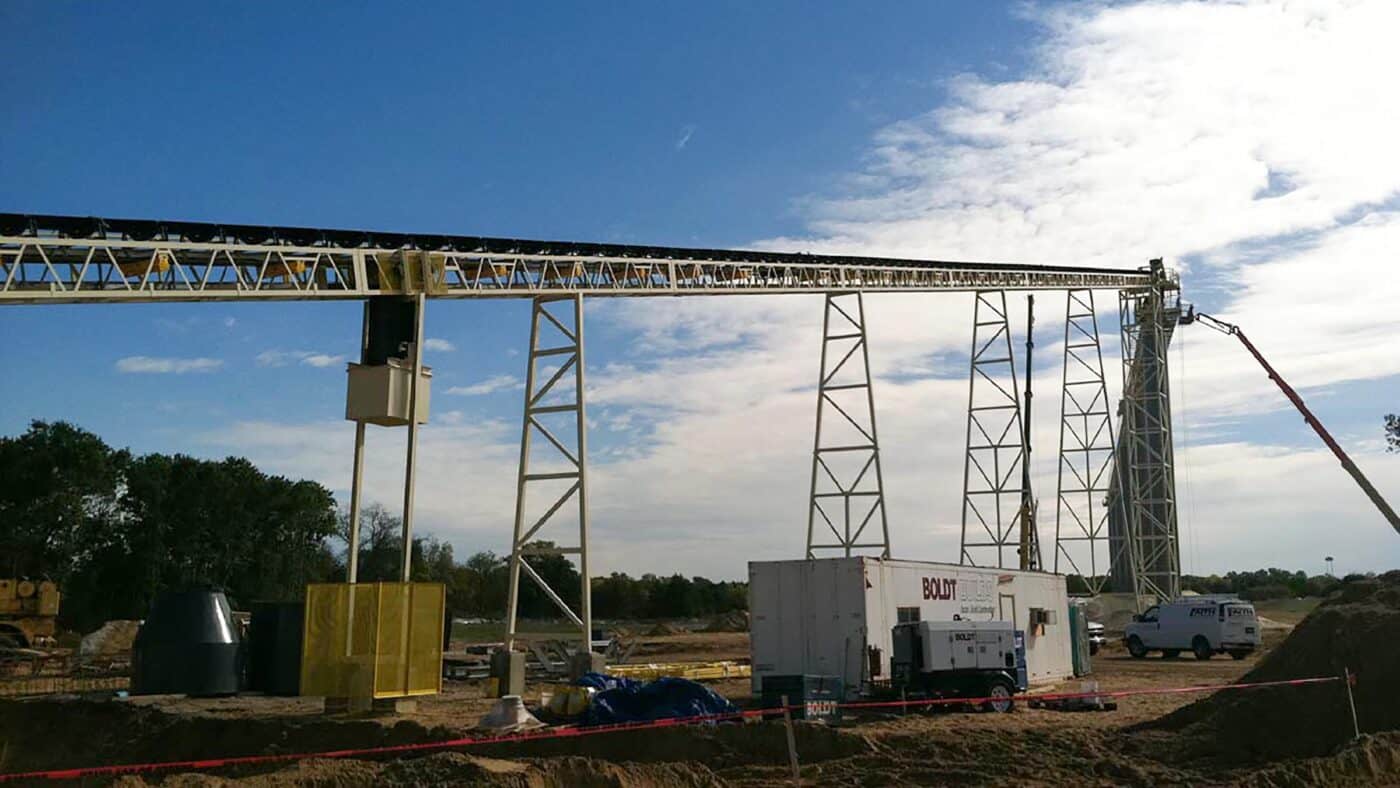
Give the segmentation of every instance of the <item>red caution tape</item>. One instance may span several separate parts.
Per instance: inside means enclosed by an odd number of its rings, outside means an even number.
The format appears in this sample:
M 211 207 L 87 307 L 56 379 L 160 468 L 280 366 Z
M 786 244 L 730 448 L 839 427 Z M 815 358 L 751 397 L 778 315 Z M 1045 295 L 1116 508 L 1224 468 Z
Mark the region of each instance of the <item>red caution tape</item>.
M 91 776 L 131 774 L 177 769 L 200 770 L 243 765 L 277 763 L 315 758 L 340 758 L 415 753 L 495 744 L 580 737 L 619 732 L 673 727 L 767 716 L 782 713 L 783 707 L 640 722 L 581 727 L 563 727 L 494 736 L 467 737 L 431 742 L 303 753 L 290 753 L 134 764 L 109 765 L 0 774 L 0 782 L 37 779 L 68 780 Z M 1341 682 L 1339 675 L 1288 680 L 1222 685 L 1199 685 L 1184 687 L 1069 693 L 1048 693 L 1029 696 L 1039 700 L 1055 700 L 1081 698 L 1121 698 L 1137 696 L 1182 694 Z M 838 709 L 868 709 L 961 704 L 980 704 L 1005 698 L 954 698 L 840 703 Z M 802 705 L 788 705 L 787 710 L 802 710 Z

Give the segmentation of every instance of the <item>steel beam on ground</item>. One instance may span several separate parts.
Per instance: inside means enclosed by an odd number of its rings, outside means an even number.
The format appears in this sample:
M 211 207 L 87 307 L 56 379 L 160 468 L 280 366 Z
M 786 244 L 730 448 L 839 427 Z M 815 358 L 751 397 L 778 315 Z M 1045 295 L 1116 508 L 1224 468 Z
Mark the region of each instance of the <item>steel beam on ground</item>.
M 815 559 L 819 553 L 851 556 L 853 552 L 874 550 L 881 557 L 890 558 L 890 543 L 883 489 L 863 297 L 858 293 L 826 294 L 810 489 L 806 556 Z M 835 445 L 827 444 L 833 432 L 841 433 L 841 442 Z M 879 533 L 861 540 L 875 526 Z

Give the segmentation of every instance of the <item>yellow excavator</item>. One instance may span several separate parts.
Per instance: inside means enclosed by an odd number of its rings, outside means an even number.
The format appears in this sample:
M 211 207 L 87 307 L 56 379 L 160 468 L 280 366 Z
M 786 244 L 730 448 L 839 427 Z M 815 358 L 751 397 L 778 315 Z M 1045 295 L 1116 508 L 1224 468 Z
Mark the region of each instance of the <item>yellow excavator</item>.
M 36 581 L 24 579 L 0 578 L 0 648 L 41 648 L 55 645 L 56 621 L 59 609 L 60 594 L 56 585 L 49 581 Z

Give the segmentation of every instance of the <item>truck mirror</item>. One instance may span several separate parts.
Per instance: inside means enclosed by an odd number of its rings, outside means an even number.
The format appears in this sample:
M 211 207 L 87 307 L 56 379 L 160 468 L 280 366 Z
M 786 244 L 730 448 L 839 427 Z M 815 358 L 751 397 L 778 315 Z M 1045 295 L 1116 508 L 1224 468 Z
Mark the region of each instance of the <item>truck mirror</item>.
M 1142 616 L 1139 614 L 1134 614 L 1131 619 L 1135 622 L 1142 622 Z

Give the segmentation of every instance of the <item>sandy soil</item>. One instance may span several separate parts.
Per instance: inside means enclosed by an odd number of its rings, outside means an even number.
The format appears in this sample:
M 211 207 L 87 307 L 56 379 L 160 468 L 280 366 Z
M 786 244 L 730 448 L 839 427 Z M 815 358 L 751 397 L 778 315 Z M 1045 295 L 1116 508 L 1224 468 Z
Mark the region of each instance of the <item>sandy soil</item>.
M 639 636 L 637 646 L 628 662 L 666 662 L 740 660 L 746 661 L 750 658 L 747 632 L 727 632 L 705 633 L 696 632 L 682 634 L 659 636 Z
M 1021 708 L 1009 715 L 948 712 L 929 714 L 866 714 L 835 726 L 801 722 L 794 726 L 804 785 L 1050 784 L 1129 785 L 1219 784 L 1278 785 L 1331 784 L 1400 784 L 1400 733 L 1382 733 L 1308 759 L 1233 759 L 1181 746 L 1181 741 L 1201 735 L 1193 728 L 1163 729 L 1161 719 L 1186 719 L 1198 727 L 1209 723 L 1211 710 L 1195 703 L 1201 695 L 1165 695 L 1123 699 L 1115 712 L 1069 713 Z M 147 698 L 102 702 L 57 699 L 0 705 L 0 771 L 260 753 L 299 752 L 440 740 L 466 734 L 491 704 L 476 684 L 448 682 L 442 695 L 421 700 L 416 714 L 399 716 L 325 716 L 314 699 L 247 696 L 227 699 Z M 219 785 L 230 781 L 261 786 L 303 785 L 448 784 L 531 786 L 769 785 L 789 780 L 785 729 L 778 721 L 742 725 L 694 726 L 488 746 L 393 760 L 311 759 L 271 766 L 122 778 L 123 785 Z M 1094 680 L 1102 690 L 1225 684 L 1258 667 L 1265 657 L 1133 660 L 1115 646 L 1096 656 Z M 746 658 L 746 636 L 740 632 L 646 636 L 636 661 Z M 718 682 L 713 688 L 742 706 L 751 703 L 748 680 Z M 1339 684 L 1316 688 L 1336 695 L 1327 705 L 1342 703 Z M 1266 632 L 1266 653 L 1288 633 Z M 1078 680 L 1043 689 L 1077 690 Z M 543 686 L 531 685 L 526 697 L 536 697 Z

